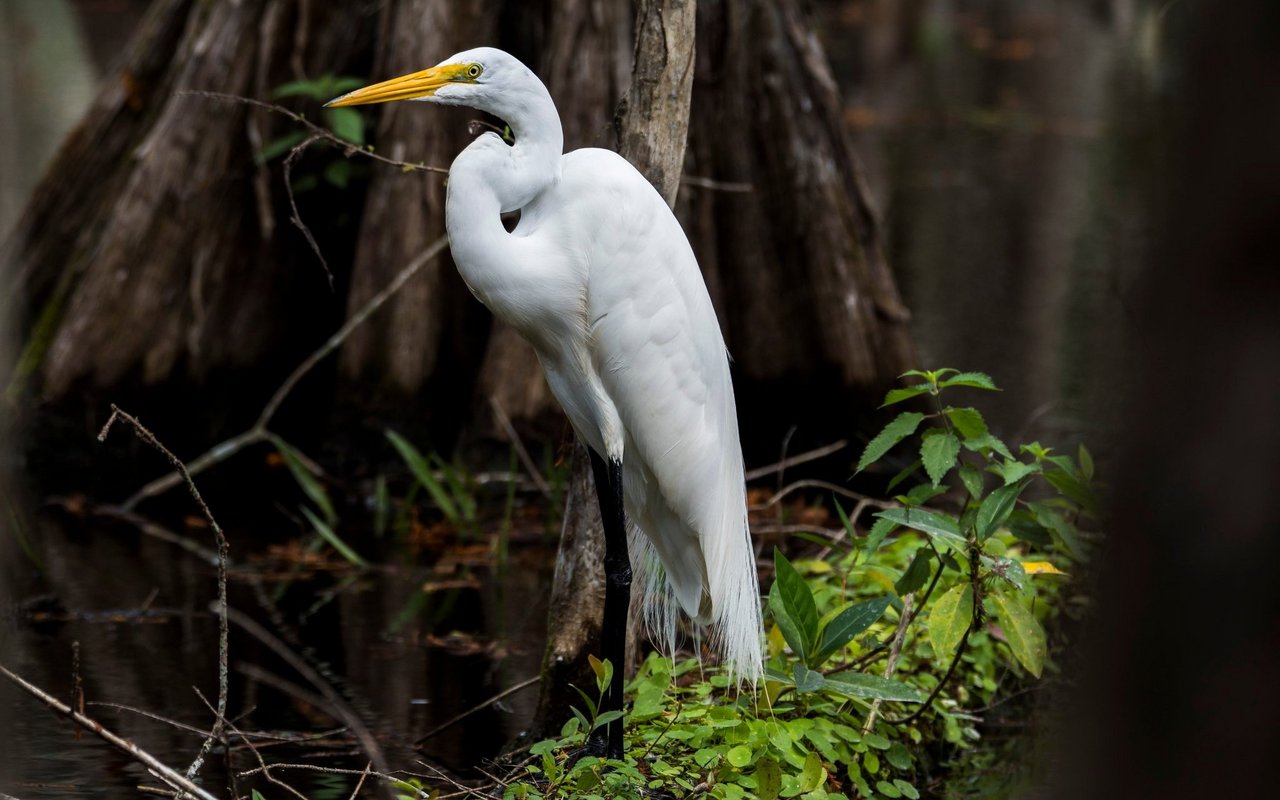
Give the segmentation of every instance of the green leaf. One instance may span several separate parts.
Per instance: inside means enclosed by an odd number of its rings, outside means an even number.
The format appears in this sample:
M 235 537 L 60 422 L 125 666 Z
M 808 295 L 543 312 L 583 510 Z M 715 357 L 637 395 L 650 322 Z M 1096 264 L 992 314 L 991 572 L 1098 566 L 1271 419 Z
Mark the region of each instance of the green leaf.
M 915 412 L 904 412 L 887 425 L 879 434 L 868 443 L 857 465 L 856 472 L 860 472 L 868 466 L 881 458 L 895 445 L 915 432 L 921 421 L 925 418 L 923 414 Z
M 1096 516 L 1097 501 L 1091 486 L 1083 480 L 1063 470 L 1052 469 L 1044 473 L 1045 479 L 1064 496 L 1079 506 L 1083 512 L 1091 516 Z
M 899 526 L 890 520 L 882 519 L 877 518 L 869 530 L 863 550 L 868 557 L 876 552 L 884 539 Z
M 783 599 L 780 581 L 776 580 L 770 590 L 768 604 L 771 616 L 782 634 L 783 638 L 799 659 L 805 659 L 807 652 L 806 644 L 799 624 L 794 620 Z M 787 677 L 783 680 L 790 682 L 791 678 Z
M 918 703 L 924 701 L 924 694 L 902 682 L 875 675 L 853 671 L 848 671 L 825 676 L 825 688 L 852 697 Z
M 908 507 L 917 507 L 923 505 L 938 495 L 945 493 L 947 487 L 941 487 L 925 483 L 914 487 L 905 495 L 899 495 L 894 498 Z
M 272 97 L 276 99 L 292 96 L 304 96 L 320 100 L 327 100 L 330 98 L 324 94 L 325 86 L 317 81 L 294 81 L 277 86 L 272 92 Z
M 1000 391 L 989 376 L 980 372 L 960 372 L 949 378 L 940 382 L 939 386 L 943 388 L 957 386 L 962 386 L 995 391 Z
M 329 127 L 336 136 L 358 147 L 363 146 L 365 141 L 364 132 L 364 122 L 360 113 L 353 108 L 346 107 L 324 108 L 325 119 Z
M 614 721 L 623 717 L 624 712 L 621 710 L 611 710 L 599 715 L 596 719 L 594 724 L 594 728 L 599 728 L 605 726 Z
M 921 459 L 928 474 L 934 486 L 939 484 L 948 471 L 955 466 L 960 449 L 959 439 L 952 433 L 944 432 L 924 438 L 921 449 Z
M 979 541 L 984 541 L 992 535 L 1003 524 L 1015 507 L 1018 498 L 1025 487 L 1026 483 L 1016 483 L 997 488 L 984 500 L 979 508 L 976 521 L 976 528 Z
M 894 741 L 886 752 L 886 759 L 894 768 L 904 771 L 911 768 L 913 761 L 910 752 L 900 743 Z
M 258 164 L 264 164 L 289 151 L 306 139 L 306 135 L 299 131 L 293 131 L 282 135 L 265 144 L 261 150 L 256 154 L 256 160 Z
M 361 567 L 367 567 L 368 563 L 344 542 L 325 521 L 321 519 L 312 512 L 310 508 L 303 506 L 300 510 L 317 533 L 344 558 L 351 563 Z
M 329 162 L 325 167 L 322 174 L 325 181 L 330 184 L 338 188 L 343 189 L 347 187 L 349 181 L 351 169 L 351 162 L 342 159 Z
M 857 603 L 846 608 L 828 623 L 823 632 L 820 646 L 815 656 L 815 666 L 822 663 L 832 654 L 847 644 L 881 618 L 891 601 L 889 596 L 879 598 Z
M 962 445 L 968 450 L 986 455 L 992 450 L 1010 460 L 1015 460 L 1009 448 L 998 438 L 989 433 L 982 435 L 965 439 Z
M 1081 473 L 1086 481 L 1091 481 L 1095 474 L 1093 457 L 1089 451 L 1082 442 L 1078 449 L 1078 459 Z
M 918 470 L 921 466 L 921 461 L 917 459 L 890 479 L 886 487 L 886 492 L 892 492 L 894 488 L 903 482 Z
M 931 554 L 931 550 L 926 546 L 919 546 L 906 570 L 895 584 L 895 589 L 901 598 L 923 587 L 930 575 L 929 563 Z
M 874 733 L 870 733 L 863 737 L 862 741 L 870 747 L 883 751 L 887 751 L 891 746 L 890 741 L 885 737 L 879 734 Z
M 726 754 L 726 760 L 733 766 L 740 769 L 746 766 L 751 762 L 752 752 L 751 747 L 740 744 L 730 748 Z
M 910 800 L 919 800 L 920 796 L 919 792 L 912 784 L 901 778 L 897 778 L 893 780 L 893 785 L 900 791 L 902 795 Z
M 1030 474 L 1041 471 L 1039 464 L 1029 464 L 1015 460 L 1007 460 L 999 464 L 994 465 L 990 468 L 1002 477 L 1004 484 L 1008 486 L 1015 483 Z
M 758 763 L 754 775 L 756 779 L 756 796 L 761 800 L 776 800 L 782 787 L 780 766 L 773 758 L 764 757 Z
M 981 500 L 984 488 L 983 484 L 984 480 L 982 471 L 970 464 L 961 464 L 958 471 L 959 476 L 967 491 L 974 500 Z
M 879 519 L 888 520 L 892 523 L 925 533 L 940 543 L 953 548 L 963 550 L 967 544 L 953 517 L 919 509 L 896 508 L 878 512 L 875 516 Z
M 1079 559 L 1083 554 L 1083 544 L 1078 538 L 1076 528 L 1070 523 L 1058 512 L 1044 503 L 1038 502 L 1033 502 L 1028 504 L 1036 522 L 1048 530 L 1073 559 Z
M 944 410 L 954 428 L 966 439 L 978 437 L 989 433 L 987 425 L 979 410 L 970 407 L 956 408 L 950 407 Z
M 1016 659 L 1035 677 L 1040 677 L 1046 656 L 1046 643 L 1044 631 L 1040 624 L 1018 598 L 1008 596 L 1001 592 L 994 592 L 989 596 L 996 608 L 996 615 L 1000 619 L 1005 638 Z
M 337 519 L 332 503 L 326 491 L 320 481 L 305 465 L 296 451 L 281 439 L 276 438 L 274 443 L 285 462 L 291 474 L 306 496 L 311 499 L 320 510 L 326 522 L 333 526 Z
M 815 602 L 808 584 L 779 550 L 775 547 L 775 587 L 779 587 L 779 598 L 784 609 L 795 625 L 800 638 L 800 649 L 796 650 L 796 644 L 788 638 L 788 642 L 797 653 L 802 661 L 808 663 L 808 654 L 816 641 L 818 629 L 818 615 Z M 787 631 L 783 628 L 784 639 Z
M 879 793 L 888 798 L 895 799 L 901 797 L 901 792 L 892 784 L 884 780 L 876 782 L 876 788 Z
M 409 442 L 394 431 L 387 430 L 386 435 L 393 445 L 416 479 L 428 492 L 445 517 L 456 526 L 462 524 L 462 517 L 442 483 L 436 479 L 426 458 Z
M 918 385 L 902 388 L 893 389 L 887 393 L 881 406 L 881 408 L 901 402 L 932 391 L 933 385 L 928 383 Z
M 833 495 L 832 499 L 835 509 L 845 531 L 851 541 L 856 540 L 857 536 L 857 532 L 855 527 L 842 506 L 839 500 Z
M 928 630 L 930 641 L 936 656 L 939 660 L 945 662 L 949 660 L 963 638 L 973 619 L 974 598 L 972 585 L 967 582 L 952 587 L 935 602 L 928 615 Z
M 796 693 L 801 694 L 817 691 L 823 687 L 825 680 L 822 674 L 810 669 L 803 664 L 797 663 L 792 666 Z
M 613 672 L 613 666 L 608 659 L 601 660 L 594 655 L 588 654 L 588 662 L 595 676 L 598 691 L 603 694 L 610 684 Z
M 813 791 L 826 781 L 826 771 L 817 753 L 811 751 L 805 759 L 804 766 L 798 779 L 798 789 L 801 794 Z

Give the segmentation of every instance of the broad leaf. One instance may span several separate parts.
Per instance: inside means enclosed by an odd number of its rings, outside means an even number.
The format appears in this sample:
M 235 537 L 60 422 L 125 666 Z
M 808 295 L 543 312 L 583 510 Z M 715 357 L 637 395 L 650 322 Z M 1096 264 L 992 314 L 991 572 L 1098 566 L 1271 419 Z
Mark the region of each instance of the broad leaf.
M 881 406 L 882 408 L 891 405 L 910 399 L 929 392 L 932 388 L 932 384 L 927 383 L 909 387 L 894 389 L 887 393 Z
M 818 617 L 816 606 L 808 584 L 779 550 L 775 547 L 775 583 L 771 591 L 770 604 L 773 609 L 775 594 L 793 629 L 788 636 L 788 627 L 783 624 L 780 617 L 775 613 L 775 618 L 789 644 L 803 662 L 808 662 L 808 656 L 817 637 Z
M 875 675 L 853 671 L 849 671 L 826 676 L 826 689 L 848 696 L 860 698 L 919 703 L 924 700 L 924 694 L 905 683 Z
M 1068 574 L 1060 570 L 1050 562 L 1046 561 L 1029 561 L 1027 562 L 1022 562 L 1022 566 L 1027 575 L 1033 575 L 1046 574 L 1051 575 L 1064 575 Z
M 824 676 L 800 663 L 796 663 L 793 667 L 793 675 L 796 693 L 801 694 L 817 691 L 822 688 L 825 682 Z
M 773 759 L 766 757 L 759 760 L 754 775 L 756 779 L 756 797 L 760 800 L 777 800 L 782 788 L 780 765 Z
M 949 378 L 940 382 L 939 387 L 944 387 L 962 386 L 996 391 L 1000 391 L 989 376 L 980 372 L 960 372 Z
M 950 547 L 964 550 L 966 543 L 955 520 L 948 516 L 919 509 L 896 508 L 879 512 L 875 516 L 879 519 L 886 519 L 896 524 L 916 530 L 931 536 L 936 541 Z
M 989 433 L 975 437 L 964 439 L 963 446 L 968 450 L 986 455 L 992 450 L 1010 460 L 1014 460 L 1014 456 L 1005 444 L 998 438 Z
M 960 449 L 959 439 L 953 433 L 945 432 L 924 438 L 921 449 L 921 460 L 934 486 L 938 486 L 948 471 L 955 466 Z
M 974 598 L 972 585 L 967 582 L 953 587 L 943 594 L 934 604 L 928 616 L 928 629 L 930 641 L 936 657 L 943 662 L 949 661 L 968 629 L 973 619 Z
M 992 471 L 1000 475 L 1006 487 L 1013 484 L 1030 474 L 1041 471 L 1039 464 L 1030 464 L 1014 460 L 1007 460 L 1002 463 L 991 466 Z
M 798 794 L 805 794 L 813 791 L 826 782 L 827 773 L 817 752 L 809 751 L 797 783 Z
M 1058 542 L 1073 559 L 1079 559 L 1083 554 L 1083 545 L 1077 536 L 1075 527 L 1070 523 L 1056 510 L 1041 502 L 1033 502 L 1028 504 L 1036 522 L 1050 531 Z
M 891 520 L 877 518 L 870 529 L 867 536 L 863 549 L 866 556 L 874 554 L 888 534 L 892 533 L 899 526 Z
M 325 120 L 332 131 L 337 137 L 358 147 L 364 145 L 364 123 L 361 114 L 353 108 L 338 107 L 324 109 Z
M 969 439 L 987 434 L 989 431 L 984 419 L 978 410 L 970 407 L 962 408 L 947 408 L 945 412 L 954 427 L 964 438 Z
M 881 618 L 891 601 L 890 597 L 886 596 L 854 604 L 843 610 L 827 624 L 823 631 L 820 647 L 814 657 L 815 666 L 822 663 L 833 653 L 847 644 Z
M 868 443 L 855 470 L 859 472 L 882 457 L 895 445 L 915 432 L 921 421 L 925 418 L 923 414 L 915 412 L 904 412 L 887 425 L 879 434 Z
M 783 600 L 780 582 L 776 580 L 769 593 L 768 606 L 774 621 L 784 640 L 798 658 L 804 659 L 807 653 L 806 644 L 799 625 L 792 617 Z
M 1040 677 L 1046 656 L 1046 644 L 1044 632 L 1040 624 L 1019 598 L 1008 596 L 1000 592 L 995 592 L 990 595 L 1007 642 L 1016 659 L 1035 677 Z
M 908 506 L 915 507 L 923 505 L 940 494 L 946 493 L 947 488 L 928 484 L 922 484 L 914 487 L 905 495 L 899 495 L 896 499 Z
M 1052 469 L 1044 473 L 1044 478 L 1063 495 L 1081 507 L 1082 511 L 1092 517 L 1096 515 L 1097 500 L 1092 488 L 1088 483 L 1064 470 Z
M 1020 483 L 1001 487 L 993 491 L 982 503 L 977 513 L 976 526 L 979 541 L 984 541 L 992 535 L 1006 520 L 1015 507 L 1018 498 L 1027 484 Z
M 958 473 L 961 480 L 973 500 L 981 500 L 984 488 L 983 483 L 983 472 L 976 467 L 970 464 L 962 464 L 959 468 Z
M 917 550 L 909 565 L 895 585 L 895 589 L 901 598 L 923 587 L 930 575 L 929 563 L 931 554 L 931 550 L 926 546 L 921 546 Z

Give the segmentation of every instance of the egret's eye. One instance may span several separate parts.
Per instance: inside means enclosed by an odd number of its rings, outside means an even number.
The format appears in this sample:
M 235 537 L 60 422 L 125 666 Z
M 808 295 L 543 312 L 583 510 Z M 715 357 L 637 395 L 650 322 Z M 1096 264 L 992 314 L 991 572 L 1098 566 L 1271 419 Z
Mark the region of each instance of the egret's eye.
M 469 78 L 474 79 L 478 78 L 483 71 L 483 67 L 481 65 L 473 63 L 467 67 L 466 74 Z

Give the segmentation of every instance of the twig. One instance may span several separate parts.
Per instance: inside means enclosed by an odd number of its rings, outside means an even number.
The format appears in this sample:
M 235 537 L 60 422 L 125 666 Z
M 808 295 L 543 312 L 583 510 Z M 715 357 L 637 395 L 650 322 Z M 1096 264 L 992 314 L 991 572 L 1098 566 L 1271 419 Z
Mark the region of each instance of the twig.
M 199 90 L 182 90 L 176 93 L 182 95 L 191 95 L 241 103 L 281 114 L 306 127 L 310 133 L 339 147 L 347 158 L 357 153 L 373 160 L 408 171 L 424 171 L 447 175 L 448 169 L 381 156 L 369 149 L 361 148 L 346 140 L 339 137 L 331 131 L 308 120 L 302 115 L 276 104 L 232 94 Z
M 291 211 L 290 222 L 301 231 L 312 250 L 319 260 L 329 283 L 330 292 L 334 291 L 334 277 L 310 229 L 301 219 L 292 185 L 292 168 L 302 153 L 313 143 L 320 141 L 323 137 L 314 133 L 290 150 L 283 163 L 283 179 Z
M 415 741 L 415 746 L 420 745 L 425 741 L 473 714 L 484 709 L 510 695 L 535 684 L 541 680 L 541 676 L 537 675 L 510 687 L 472 707 L 458 714 L 424 734 Z
M 218 661 L 218 695 L 215 721 L 195 758 L 187 770 L 186 776 L 189 780 L 195 778 L 215 740 L 220 740 L 222 735 L 222 723 L 225 717 L 228 694 L 228 648 L 229 634 L 227 588 L 227 568 L 229 545 L 224 533 L 211 512 L 193 481 L 184 463 L 179 459 L 134 417 L 124 412 L 118 406 L 111 404 L 112 414 L 98 435 L 99 442 L 104 442 L 117 418 L 122 419 L 132 427 L 136 435 L 167 458 L 181 476 L 214 533 L 218 554 L 217 580 L 218 592 L 216 611 L 219 620 Z
M 745 480 L 749 482 L 784 470 L 794 466 L 816 460 L 839 451 L 847 446 L 847 441 L 842 439 L 838 441 L 779 461 L 772 464 L 749 470 L 745 474 Z
M 357 797 L 366 780 L 370 774 L 371 763 L 367 763 L 349 797 L 349 800 L 356 800 Z
M 438 256 L 447 245 L 447 237 L 440 237 L 400 271 L 387 286 L 350 317 L 344 325 L 298 365 L 290 374 L 267 402 L 253 427 L 242 433 L 216 444 L 188 465 L 189 474 L 194 475 L 225 460 L 250 445 L 265 441 L 280 441 L 267 427 L 277 410 L 303 376 L 341 345 L 354 329 L 364 322 L 424 266 Z M 141 501 L 168 491 L 182 482 L 183 476 L 176 471 L 149 482 L 122 504 L 124 511 L 130 511 Z
M 903 600 L 903 607 L 899 622 L 891 641 L 890 656 L 883 673 L 885 679 L 891 678 L 896 669 L 905 635 L 907 629 L 914 616 L 911 612 L 915 594 L 908 594 Z M 872 730 L 882 702 L 879 698 L 873 702 L 862 730 L 863 735 L 869 734 Z
M 227 727 L 242 740 L 254 755 L 260 765 L 264 776 L 269 782 L 279 786 L 300 800 L 309 800 L 303 794 L 290 785 L 272 775 L 270 766 L 268 766 L 258 750 L 245 734 L 229 720 L 224 720 Z M 230 768 L 229 764 L 228 774 L 233 781 L 238 777 Z M 204 701 L 203 695 L 197 690 L 197 694 Z
M 380 772 L 388 772 L 387 763 L 377 742 L 362 719 L 323 677 L 277 637 L 248 616 L 234 609 L 228 609 L 229 618 L 241 628 L 255 637 L 274 652 L 309 683 L 320 692 L 326 702 L 327 709 L 352 732 L 367 758 L 375 764 Z
M 864 501 L 871 506 L 884 509 L 899 508 L 900 504 L 890 501 L 884 501 L 845 488 L 836 484 L 819 480 L 801 480 L 788 485 L 781 489 L 761 505 L 751 507 L 751 510 L 764 510 L 778 503 L 788 495 L 800 489 L 807 488 L 820 488 L 854 500 Z
M 533 461 L 528 451 L 525 447 L 509 416 L 499 403 L 496 396 L 491 395 L 489 399 L 491 407 L 498 422 L 510 439 L 518 457 L 536 486 L 545 497 L 550 498 L 552 493 L 551 488 Z
M 115 734 L 96 721 L 76 711 L 22 678 L 0 664 L 0 675 L 43 702 L 50 708 L 75 722 L 148 767 L 152 773 L 180 792 L 205 800 L 218 800 L 214 796 L 194 783 L 187 777 L 167 766 L 132 742 Z

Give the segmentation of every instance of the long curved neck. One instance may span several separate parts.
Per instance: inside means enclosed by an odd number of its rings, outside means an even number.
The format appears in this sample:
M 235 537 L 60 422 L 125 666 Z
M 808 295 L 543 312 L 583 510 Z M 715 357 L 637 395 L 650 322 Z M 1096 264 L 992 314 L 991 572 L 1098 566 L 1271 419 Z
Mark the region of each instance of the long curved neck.
M 486 133 L 474 140 L 455 160 L 450 170 L 446 204 L 446 223 L 454 259 L 464 279 L 490 308 L 505 274 L 520 267 L 519 244 L 504 228 L 499 214 L 522 208 L 560 180 L 563 134 L 556 107 L 544 85 L 530 72 L 506 91 L 491 96 L 476 107 L 502 118 L 513 130 L 515 145 L 508 146 L 494 133 Z

